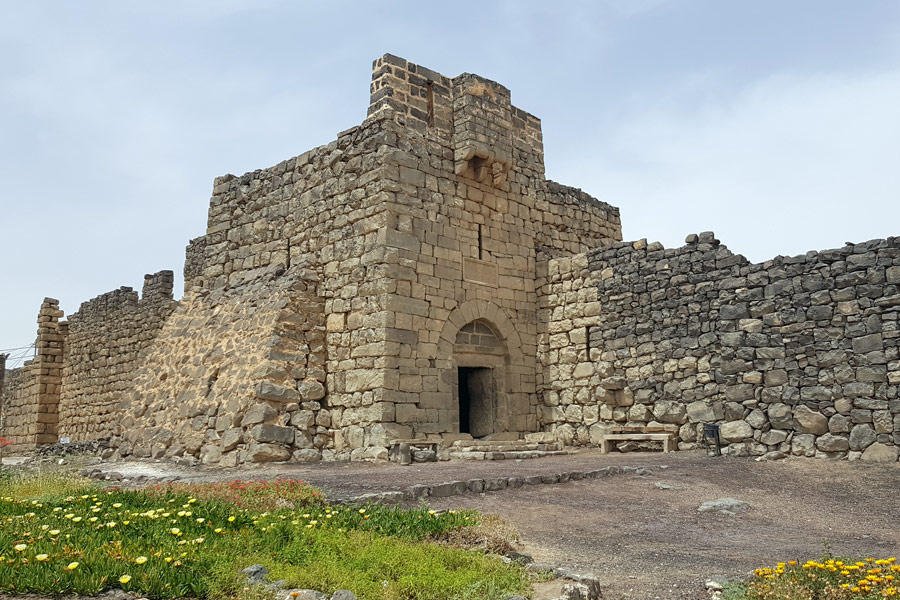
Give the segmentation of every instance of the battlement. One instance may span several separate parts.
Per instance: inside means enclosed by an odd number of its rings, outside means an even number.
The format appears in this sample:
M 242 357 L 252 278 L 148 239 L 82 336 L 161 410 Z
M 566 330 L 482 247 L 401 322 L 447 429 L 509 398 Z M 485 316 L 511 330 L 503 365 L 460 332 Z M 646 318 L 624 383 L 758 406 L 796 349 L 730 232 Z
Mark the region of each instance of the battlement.
M 389 53 L 374 61 L 368 117 L 372 117 L 384 111 L 391 111 L 396 122 L 422 133 L 452 139 L 456 173 L 503 188 L 516 155 L 524 151 L 536 165 L 539 172 L 543 173 L 543 147 L 540 119 L 512 105 L 510 90 L 501 84 L 475 74 L 463 73 L 453 79 Z

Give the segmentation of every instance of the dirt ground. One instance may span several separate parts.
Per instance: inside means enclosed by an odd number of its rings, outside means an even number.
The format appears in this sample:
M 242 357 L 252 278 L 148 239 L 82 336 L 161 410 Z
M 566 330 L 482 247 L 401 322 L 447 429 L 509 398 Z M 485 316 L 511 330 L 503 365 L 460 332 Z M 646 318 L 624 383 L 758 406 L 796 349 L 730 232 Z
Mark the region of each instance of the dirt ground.
M 900 551 L 900 467 L 801 459 L 759 463 L 746 459 L 723 459 L 680 453 L 667 457 L 630 455 L 630 463 L 652 468 L 653 476 L 622 476 L 550 486 L 527 486 L 521 489 L 433 501 L 438 508 L 463 507 L 499 514 L 518 528 L 526 551 L 539 561 L 557 563 L 579 571 L 590 571 L 600 578 L 606 600 L 625 598 L 708 598 L 704 584 L 710 578 L 721 581 L 744 578 L 756 567 L 794 559 L 819 558 L 827 549 L 839 556 L 894 556 Z M 697 512 L 700 503 L 726 496 L 749 502 L 751 510 L 736 516 Z
M 606 600 L 633 599 L 709 599 L 704 584 L 709 578 L 720 582 L 746 577 L 757 567 L 794 559 L 818 558 L 827 550 L 842 556 L 892 556 L 900 553 L 900 464 L 886 465 L 795 458 L 774 462 L 708 456 L 699 452 L 609 454 L 585 450 L 573 455 L 518 461 L 457 461 L 400 466 L 395 464 L 335 463 L 280 465 L 231 470 L 179 467 L 163 462 L 120 462 L 95 465 L 131 477 L 138 475 L 157 477 L 177 475 L 184 481 L 287 478 L 302 479 L 321 487 L 333 499 L 373 492 L 400 490 L 412 485 L 478 478 L 521 476 L 592 470 L 611 465 L 645 466 L 653 475 L 620 474 L 605 478 L 458 496 L 430 501 L 435 509 L 470 508 L 499 515 L 519 529 L 523 550 L 539 561 L 598 575 Z M 750 503 L 750 510 L 735 516 L 697 512 L 701 502 L 729 497 Z

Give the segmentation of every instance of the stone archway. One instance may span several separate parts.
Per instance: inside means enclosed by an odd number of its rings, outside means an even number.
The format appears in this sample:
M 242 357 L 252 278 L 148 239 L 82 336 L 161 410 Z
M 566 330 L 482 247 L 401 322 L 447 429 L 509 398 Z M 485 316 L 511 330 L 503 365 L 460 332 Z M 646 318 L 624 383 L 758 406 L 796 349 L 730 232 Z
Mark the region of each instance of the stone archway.
M 434 364 L 440 370 L 439 391 L 444 399 L 444 405 L 452 411 L 452 430 L 448 434 L 468 434 L 477 437 L 493 434 L 516 433 L 527 430 L 527 412 L 534 410 L 530 396 L 523 388 L 523 376 L 535 376 L 526 366 L 520 337 L 511 321 L 502 308 L 488 301 L 474 300 L 459 305 L 449 316 L 441 332 Z

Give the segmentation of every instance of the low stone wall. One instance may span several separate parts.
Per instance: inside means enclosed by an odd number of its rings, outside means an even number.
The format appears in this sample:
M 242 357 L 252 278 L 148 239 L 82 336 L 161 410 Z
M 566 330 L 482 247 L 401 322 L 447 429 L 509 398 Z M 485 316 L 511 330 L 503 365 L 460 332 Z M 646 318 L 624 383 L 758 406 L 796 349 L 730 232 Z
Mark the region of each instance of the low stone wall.
M 777 451 L 796 455 L 897 460 L 900 437 L 900 238 L 889 238 L 755 264 L 721 246 L 712 233 L 688 236 L 686 246 L 672 250 L 645 241 L 616 244 L 606 249 L 547 262 L 541 285 L 541 323 L 545 323 L 539 353 L 543 372 L 539 383 L 544 428 L 566 443 L 596 444 L 606 425 L 656 422 L 680 424 L 680 448 L 694 447 L 703 423 L 719 423 L 729 453 L 755 456 Z

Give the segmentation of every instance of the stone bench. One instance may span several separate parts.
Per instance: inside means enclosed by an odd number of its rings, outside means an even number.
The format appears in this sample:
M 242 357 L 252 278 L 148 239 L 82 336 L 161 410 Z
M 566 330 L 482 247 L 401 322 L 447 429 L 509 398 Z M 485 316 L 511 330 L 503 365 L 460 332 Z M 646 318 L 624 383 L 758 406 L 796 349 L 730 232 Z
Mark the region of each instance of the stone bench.
M 411 447 L 415 447 L 419 449 L 428 449 L 437 452 L 442 441 L 440 441 L 417 439 L 397 439 L 392 441 L 391 448 L 392 448 L 406 442 Z
M 607 433 L 602 435 L 600 447 L 602 455 L 609 452 L 615 442 L 622 441 L 661 441 L 663 446 L 663 452 L 667 453 L 677 449 L 677 426 L 658 425 L 660 426 L 621 426 L 611 427 Z

